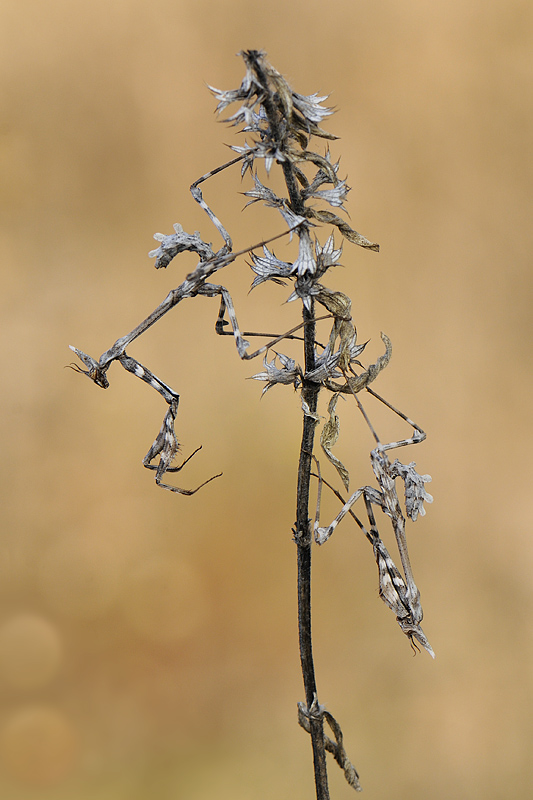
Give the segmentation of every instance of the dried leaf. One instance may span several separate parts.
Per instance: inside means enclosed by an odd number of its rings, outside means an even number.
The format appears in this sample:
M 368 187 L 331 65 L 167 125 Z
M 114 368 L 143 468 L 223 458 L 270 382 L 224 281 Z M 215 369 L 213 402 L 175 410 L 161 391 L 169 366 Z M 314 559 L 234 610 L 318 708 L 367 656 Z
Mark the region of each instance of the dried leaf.
M 335 225 L 346 239 L 353 243 L 365 248 L 378 252 L 379 250 L 379 244 L 370 241 L 350 227 L 346 222 L 336 215 L 329 211 L 325 210 L 316 210 L 308 207 L 306 210 L 307 215 L 314 218 L 323 223 Z
M 304 415 L 311 418 L 317 423 L 319 422 L 321 418 L 319 414 L 315 412 L 312 412 L 307 403 L 302 396 L 301 401 L 301 405 Z
M 351 300 L 348 296 L 341 292 L 332 291 L 322 286 L 320 292 L 317 296 L 317 300 L 329 311 L 337 318 L 345 319 L 347 320 L 351 319 Z
M 298 702 L 298 723 L 305 731 L 311 734 L 310 718 L 322 719 L 327 723 L 333 733 L 335 742 L 324 732 L 323 736 L 325 749 L 332 754 L 336 762 L 344 772 L 345 778 L 348 783 L 355 791 L 360 792 L 362 788 L 359 782 L 359 776 L 355 767 L 349 760 L 344 748 L 342 731 L 338 722 L 324 707 L 319 704 L 315 695 L 315 699 L 309 709 L 302 703 Z
M 335 170 L 333 166 L 325 157 L 313 152 L 304 150 L 302 151 L 297 151 L 291 150 L 290 152 L 295 162 L 302 161 L 310 161 L 320 168 L 328 177 L 329 181 L 335 185 L 338 183 Z
M 325 382 L 325 386 L 332 391 L 346 393 L 356 393 L 360 391 L 377 378 L 377 375 L 389 364 L 392 353 L 392 345 L 390 340 L 382 331 L 381 338 L 385 345 L 386 349 L 384 354 L 378 358 L 375 364 L 370 365 L 366 371 L 359 375 L 354 377 L 348 377 L 347 381 L 344 385 L 338 384 L 336 382 L 329 380 Z
M 342 480 L 344 487 L 349 491 L 349 472 L 339 459 L 331 452 L 331 448 L 335 445 L 338 439 L 340 431 L 340 421 L 338 416 L 335 412 L 337 402 L 340 395 L 337 393 L 332 396 L 328 406 L 329 420 L 326 421 L 323 427 L 320 439 L 320 443 L 323 450 L 330 463 L 334 466 Z

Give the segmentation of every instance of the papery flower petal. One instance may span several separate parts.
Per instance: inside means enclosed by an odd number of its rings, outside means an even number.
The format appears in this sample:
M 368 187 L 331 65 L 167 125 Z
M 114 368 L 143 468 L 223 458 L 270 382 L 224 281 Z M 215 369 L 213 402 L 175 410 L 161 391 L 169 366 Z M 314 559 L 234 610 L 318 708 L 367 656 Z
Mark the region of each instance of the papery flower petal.
M 330 184 L 337 185 L 338 182 L 336 178 L 339 168 L 339 161 L 333 164 L 331 162 L 331 158 L 329 150 L 325 153 L 324 161 L 328 164 L 328 169 L 326 170 L 321 167 L 318 170 L 314 178 L 309 185 L 304 191 L 304 196 L 309 196 L 321 188 L 321 186 L 325 184 Z M 332 175 L 334 179 L 332 182 Z
M 295 273 L 299 276 L 310 275 L 315 275 L 317 270 L 317 263 L 314 250 L 312 246 L 311 239 L 308 231 L 302 231 L 300 238 L 298 259 L 293 263 L 293 273 Z
M 342 247 L 335 249 L 333 233 L 331 234 L 322 248 L 318 242 L 319 241 L 315 241 L 315 247 L 319 276 L 323 275 L 328 268 L 337 264 L 342 253 Z
M 275 358 L 268 362 L 266 354 L 264 358 L 263 363 L 265 371 L 252 376 L 252 379 L 260 380 L 269 382 L 263 390 L 262 396 L 273 386 L 279 383 L 284 384 L 294 384 L 296 388 L 299 386 L 301 375 L 301 370 L 294 360 L 283 354 L 275 352 Z M 276 365 L 276 356 L 280 361 L 283 367 L 279 368 Z
M 292 101 L 295 107 L 301 112 L 304 117 L 314 123 L 320 123 L 324 118 L 333 114 L 334 110 L 320 105 L 330 95 L 320 96 L 316 93 L 308 96 L 301 95 L 293 91 L 292 94 Z
M 270 187 L 264 186 L 255 173 L 254 178 L 255 189 L 244 192 L 244 196 L 254 198 L 254 200 L 262 200 L 270 206 L 275 207 L 279 207 L 284 203 L 283 199 L 277 196 Z
M 348 192 L 350 191 L 350 187 L 346 186 L 346 181 L 340 181 L 335 188 L 324 190 L 317 190 L 310 193 L 306 193 L 306 197 L 311 197 L 322 200 L 329 203 L 332 206 L 344 209 L 343 204 L 347 197 Z
M 280 260 L 272 253 L 268 249 L 265 244 L 263 247 L 264 257 L 258 256 L 253 253 L 251 255 L 254 265 L 261 269 L 262 274 L 266 274 L 269 272 L 273 275 L 281 274 L 286 277 L 289 275 L 292 268 L 292 264 Z
M 320 284 L 316 283 L 315 276 L 311 275 L 301 276 L 296 278 L 294 291 L 287 300 L 286 302 L 292 302 L 296 299 L 301 299 L 306 309 L 311 311 L 311 302 L 314 297 L 318 296 L 322 288 Z M 294 268 L 290 271 L 293 272 Z
M 272 280 L 281 285 L 286 285 L 282 279 L 290 276 L 292 269 L 292 264 L 285 262 L 279 260 L 270 252 L 266 246 L 263 246 L 264 257 L 258 256 L 253 253 L 251 255 L 252 263 L 250 266 L 257 276 L 252 283 L 252 289 L 258 285 L 268 280 Z
M 329 378 L 340 377 L 341 373 L 336 370 L 340 355 L 340 351 L 332 352 L 329 342 L 321 354 L 315 357 L 315 368 L 305 373 L 305 379 L 316 382 L 322 382 Z
M 219 113 L 230 104 L 239 100 L 244 100 L 248 93 L 242 91 L 242 84 L 240 89 L 236 90 L 220 90 L 208 85 L 208 89 L 211 91 L 218 103 L 216 111 Z
M 283 217 L 289 228 L 294 228 L 306 222 L 306 218 L 292 212 L 285 203 L 278 209 Z

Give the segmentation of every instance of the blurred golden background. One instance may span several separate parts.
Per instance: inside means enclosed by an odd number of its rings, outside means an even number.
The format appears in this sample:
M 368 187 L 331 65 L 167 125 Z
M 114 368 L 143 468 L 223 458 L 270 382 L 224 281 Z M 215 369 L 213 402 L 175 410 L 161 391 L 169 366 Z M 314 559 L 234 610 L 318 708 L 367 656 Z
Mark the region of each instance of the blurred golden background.
M 348 520 L 314 556 L 314 642 L 320 699 L 342 724 L 348 753 L 358 767 L 366 798 L 530 798 L 532 781 L 533 552 L 529 458 L 532 381 L 530 366 L 532 4 L 524 0 L 271 2 L 154 0 L 3 1 L 0 8 L 1 61 L 2 413 L 3 519 L 0 556 L 0 797 L 10 800 L 172 800 L 314 797 L 309 737 L 296 725 L 296 702 L 303 699 L 297 645 L 294 545 L 291 541 L 301 410 L 292 389 L 277 386 L 260 401 L 261 384 L 244 379 L 261 370 L 261 362 L 240 363 L 231 340 L 213 335 L 218 302 L 200 298 L 182 304 L 128 350 L 182 395 L 177 427 L 185 456 L 201 443 L 204 447 L 178 478 L 188 488 L 222 470 L 224 475 L 191 499 L 160 491 L 141 463 L 161 424 L 166 405 L 148 386 L 113 364 L 106 393 L 65 367 L 71 343 L 96 357 L 146 316 L 197 262 L 187 253 L 157 273 L 147 255 L 155 231 L 171 233 L 174 221 L 219 245 L 218 235 L 187 189 L 192 181 L 232 156 L 225 143 L 243 143 L 234 130 L 215 124 L 214 102 L 205 84 L 236 89 L 244 73 L 238 50 L 261 47 L 299 93 L 327 92 L 338 111 L 324 126 L 341 138 L 331 148 L 352 188 L 348 206 L 353 227 L 382 246 L 379 256 L 345 243 L 342 267 L 330 273 L 328 285 L 350 294 L 361 342 L 370 339 L 366 363 L 381 351 L 380 330 L 393 339 L 394 359 L 374 387 L 428 431 L 428 440 L 407 455 L 433 477 L 434 505 L 409 531 L 411 555 L 425 610 L 424 628 L 438 657 L 413 656 L 407 641 L 377 594 L 377 573 L 370 546 Z M 283 305 L 289 291 L 269 284 L 247 295 L 252 275 L 242 259 L 220 276 L 233 293 L 241 326 L 282 332 L 298 322 L 298 304 Z M 205 184 L 205 197 L 242 248 L 284 229 L 276 213 L 256 205 L 244 213 L 238 167 Z M 370 436 L 352 406 L 339 403 L 343 427 L 337 452 L 351 470 L 353 486 L 370 481 Z M 383 441 L 406 436 L 404 423 L 366 402 Z M 349 798 L 351 791 L 334 763 L 330 768 L 332 798 Z M 324 519 L 337 512 L 336 500 L 324 497 Z M 274 248 L 281 258 L 294 251 L 283 241 Z

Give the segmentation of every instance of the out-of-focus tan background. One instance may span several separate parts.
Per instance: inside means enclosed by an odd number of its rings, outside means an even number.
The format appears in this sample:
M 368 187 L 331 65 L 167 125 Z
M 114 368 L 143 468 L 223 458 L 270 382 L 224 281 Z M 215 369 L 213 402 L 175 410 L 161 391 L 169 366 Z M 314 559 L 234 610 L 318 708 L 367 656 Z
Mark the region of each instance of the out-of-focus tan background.
M 428 441 L 405 455 L 433 477 L 434 504 L 409 532 L 412 559 L 425 610 L 424 628 L 438 656 L 413 655 L 393 616 L 378 598 L 376 569 L 369 544 L 348 520 L 314 557 L 314 636 L 320 699 L 339 720 L 368 798 L 530 798 L 532 789 L 533 545 L 531 530 L 530 415 L 531 126 L 533 6 L 524 0 L 268 2 L 136 0 L 49 1 L 4 0 L 0 9 L 1 111 L 0 136 L 2 288 L 2 522 L 0 560 L 0 796 L 9 800 L 194 800 L 313 797 L 310 743 L 296 722 L 296 701 L 303 699 L 297 647 L 294 546 L 291 540 L 301 410 L 292 389 L 277 386 L 260 401 L 261 384 L 247 380 L 262 364 L 239 362 L 231 340 L 214 336 L 217 301 L 187 300 L 128 351 L 182 394 L 177 427 L 185 455 L 204 444 L 178 481 L 188 488 L 220 470 L 224 476 L 190 499 L 162 492 L 140 465 L 167 408 L 159 395 L 114 364 L 106 393 L 63 366 L 72 360 L 71 343 L 96 357 L 149 313 L 197 262 L 187 253 L 158 273 L 147 256 L 155 230 L 170 233 L 175 221 L 220 245 L 215 229 L 187 192 L 190 182 L 232 156 L 224 143 L 242 143 L 234 131 L 216 124 L 207 84 L 237 88 L 244 70 L 236 51 L 260 47 L 300 93 L 329 92 L 338 112 L 325 126 L 342 138 L 331 146 L 351 187 L 349 207 L 353 227 L 382 244 L 379 255 L 345 244 L 342 267 L 328 275 L 328 285 L 350 294 L 361 341 L 369 339 L 367 363 L 381 351 L 381 329 L 394 341 L 394 359 L 374 387 L 428 431 Z M 284 229 L 275 212 L 255 206 L 242 213 L 244 187 L 234 169 L 205 184 L 205 196 L 242 248 Z M 298 322 L 298 305 L 283 305 L 288 290 L 268 285 L 247 296 L 252 274 L 242 260 L 224 273 L 243 327 L 281 331 Z M 336 451 L 351 469 L 353 486 L 370 481 L 370 435 L 350 404 L 341 404 L 342 436 Z M 406 436 L 404 422 L 366 402 L 383 440 Z M 352 796 L 335 764 L 331 765 L 332 797 Z M 324 518 L 337 512 L 336 500 L 324 497 Z M 295 251 L 281 241 L 274 250 L 282 258 Z

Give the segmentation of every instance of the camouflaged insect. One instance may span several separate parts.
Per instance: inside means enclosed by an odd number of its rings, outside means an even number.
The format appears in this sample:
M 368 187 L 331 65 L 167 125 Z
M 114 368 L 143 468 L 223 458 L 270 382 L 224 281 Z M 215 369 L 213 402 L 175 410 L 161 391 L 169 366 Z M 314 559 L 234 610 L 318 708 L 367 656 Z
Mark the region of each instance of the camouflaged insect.
M 326 95 L 296 93 L 259 51 L 242 51 L 246 72 L 239 89 L 226 91 L 212 88 L 219 114 L 232 104 L 239 106 L 225 121 L 234 126 L 240 126 L 248 138 L 243 146 L 232 146 L 237 155 L 232 161 L 200 177 L 191 187 L 192 196 L 206 213 L 224 242 L 218 251 L 196 231 L 190 235 L 177 223 L 172 234 L 154 234 L 160 245 L 149 253 L 157 269 L 168 267 L 182 252 L 194 252 L 200 260 L 197 266 L 141 324 L 120 339 L 97 360 L 72 347 L 84 366 L 76 367 L 102 388 L 109 387 L 108 370 L 114 360 L 155 389 L 169 405 L 161 429 L 143 462 L 145 467 L 155 469 L 158 486 L 188 494 L 199 489 L 183 490 L 164 482 L 165 474 L 177 470 L 173 463 L 180 446 L 174 430 L 180 396 L 125 351 L 135 340 L 182 300 L 200 295 L 220 298 L 216 332 L 233 335 L 239 356 L 246 360 L 264 354 L 263 370 L 250 377 L 266 384 L 261 395 L 277 385 L 318 385 L 332 394 L 320 441 L 324 453 L 348 489 L 350 475 L 346 466 L 331 452 L 341 433 L 336 407 L 339 395 L 357 395 L 370 387 L 390 361 L 392 348 L 389 338 L 381 333 L 386 351 L 366 368 L 359 361 L 368 343 L 358 344 L 349 296 L 322 283 L 329 270 L 339 265 L 343 246 L 336 246 L 333 232 L 321 244 L 315 225 L 330 224 L 348 241 L 374 251 L 379 247 L 350 227 L 336 212 L 343 211 L 350 189 L 345 178 L 339 178 L 339 161 L 333 162 L 328 148 L 323 155 L 309 148 L 310 138 L 336 139 L 320 126 L 334 112 L 323 105 Z M 292 292 L 285 298 L 289 303 L 298 300 L 309 313 L 317 301 L 332 321 L 326 346 L 314 345 L 313 367 L 307 370 L 292 357 L 273 349 L 283 338 L 294 338 L 299 326 L 276 337 L 251 353 L 248 337 L 256 334 L 240 329 L 231 295 L 224 286 L 208 282 L 211 277 L 247 252 L 251 252 L 252 290 L 269 281 L 282 286 L 292 282 Z M 244 192 L 249 205 L 259 202 L 278 211 L 287 226 L 287 235 L 298 237 L 298 254 L 293 261 L 278 258 L 264 241 L 261 256 L 255 247 L 234 253 L 230 234 L 203 197 L 201 183 L 234 164 L 251 173 L 254 186 Z M 403 480 L 406 517 L 414 521 L 425 513 L 423 503 L 433 500 L 423 487 L 431 478 L 417 473 L 412 462 L 406 465 L 397 460 L 391 465 L 384 452 L 391 447 L 417 443 L 422 435 L 416 427 L 412 440 L 374 448 L 370 457 L 379 488 L 357 490 L 351 497 L 379 497 L 385 514 L 392 520 L 407 585 L 414 598 L 416 593 L 408 556 L 404 517 L 395 491 L 395 479 Z M 296 188 L 289 197 L 282 197 L 258 177 L 256 164 L 263 161 L 268 176 L 274 164 L 293 173 Z M 316 525 L 318 541 L 325 542 L 347 510 L 343 510 L 329 526 Z M 335 212 L 320 207 L 320 203 L 331 206 Z M 266 357 L 272 348 L 275 357 Z M 293 202 L 297 190 L 299 203 Z
M 345 241 L 376 253 L 380 246 L 352 228 L 343 216 L 350 189 L 346 178 L 339 175 L 339 161 L 333 161 L 328 147 L 316 147 L 312 141 L 337 139 L 321 126 L 334 111 L 323 104 L 328 95 L 295 93 L 283 76 L 269 64 L 263 51 L 249 50 L 241 52 L 246 72 L 237 90 L 211 89 L 220 114 L 233 104 L 237 107 L 224 121 L 231 126 L 240 126 L 245 142 L 230 146 L 236 157 L 198 178 L 190 187 L 191 194 L 222 240 L 217 250 L 199 231 L 189 234 L 176 222 L 173 234 L 155 233 L 158 246 L 149 253 L 157 269 L 173 266 L 182 252 L 194 252 L 199 262 L 144 320 L 120 338 L 96 360 L 76 347 L 71 347 L 83 366 L 71 365 L 101 388 L 109 388 L 108 371 L 115 361 L 158 393 L 167 406 L 159 431 L 143 460 L 143 466 L 154 472 L 157 486 L 178 494 L 190 496 L 222 474 L 218 473 L 191 490 L 170 484 L 168 476 L 181 471 L 199 448 L 176 466 L 180 444 L 175 428 L 181 395 L 129 354 L 136 340 L 181 302 L 200 296 L 217 300 L 219 305 L 215 334 L 232 336 L 239 358 L 246 361 L 263 355 L 263 370 L 249 377 L 265 384 L 261 396 L 277 385 L 297 389 L 304 422 L 298 474 L 297 514 L 293 537 L 298 549 L 298 592 L 301 660 L 307 703 L 300 704 L 299 721 L 312 738 L 318 797 L 329 798 L 325 776 L 325 751 L 331 752 L 352 788 L 360 790 L 357 772 L 344 752 L 342 733 L 336 720 L 318 703 L 310 644 L 310 543 L 325 544 L 347 514 L 353 518 L 371 544 L 378 571 L 379 594 L 413 647 L 422 646 L 431 656 L 435 655 L 420 625 L 423 617 L 420 593 L 414 579 L 407 543 L 407 520 L 413 522 L 425 514 L 424 504 L 433 502 L 424 485 L 432 479 L 415 471 L 415 462 L 389 461 L 388 450 L 421 443 L 426 437 L 423 430 L 371 388 L 392 358 L 392 344 L 385 332 L 380 335 L 385 349 L 366 365 L 361 361 L 369 342 L 358 343 L 350 296 L 327 284 L 336 280 Z M 248 200 L 245 208 L 259 203 L 279 214 L 278 221 L 285 226 L 282 233 L 235 252 L 229 231 L 203 196 L 202 184 L 232 166 L 240 167 L 240 176 L 252 182 L 243 194 Z M 253 290 L 268 282 L 284 288 L 280 301 L 300 305 L 303 321 L 282 334 L 241 330 L 231 293 L 218 279 L 218 274 L 249 254 Z M 325 419 L 319 439 L 323 454 L 348 492 L 350 471 L 334 452 L 341 430 L 338 400 L 341 395 L 363 415 L 374 441 L 369 457 L 375 486 L 363 484 L 346 499 L 328 483 L 313 452 L 315 429 Z M 400 441 L 381 443 L 359 398 L 364 395 L 377 399 L 412 428 L 412 435 Z M 328 525 L 320 524 L 320 505 L 323 484 L 329 486 L 342 503 L 342 509 Z M 377 508 L 392 531 L 399 557 L 398 568 L 384 544 L 373 511 Z M 318 485 L 314 525 L 309 523 L 309 491 L 312 459 L 316 461 Z M 297 253 L 282 259 L 268 245 L 282 237 L 297 241 Z M 286 196 L 269 186 L 272 168 L 279 168 L 285 182 Z M 302 360 L 275 348 L 303 341 Z M 358 501 L 364 502 L 369 526 L 368 530 L 352 510 Z M 180 348 L 193 348 L 197 333 L 187 331 L 180 341 Z M 266 343 L 252 351 L 251 337 L 262 337 Z M 324 722 L 330 726 L 335 742 L 323 733 Z M 326 394 L 327 410 L 317 404 Z M 260 179 L 258 171 L 263 166 L 267 179 Z M 361 437 L 357 434 L 356 447 L 361 448 Z

